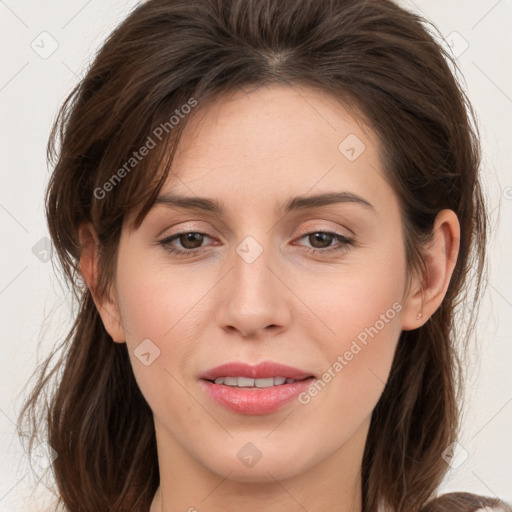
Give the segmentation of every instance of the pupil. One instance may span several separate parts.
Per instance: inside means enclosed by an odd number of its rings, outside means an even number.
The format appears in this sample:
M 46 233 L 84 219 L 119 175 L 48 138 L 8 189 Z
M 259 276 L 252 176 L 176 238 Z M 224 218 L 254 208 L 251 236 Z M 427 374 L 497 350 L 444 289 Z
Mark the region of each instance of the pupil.
M 182 238 L 182 242 L 184 247 L 189 248 L 196 248 L 196 247 L 193 242 L 199 240 L 199 246 L 201 245 L 202 237 L 203 236 L 199 233 L 188 233 L 184 235 L 185 243 L 183 243 L 183 236 Z M 186 244 L 191 243 L 193 247 L 191 247 Z
M 320 246 L 322 247 L 329 246 L 329 239 L 333 236 L 326 233 L 313 233 L 315 234 L 309 236 L 312 236 L 314 240 L 315 239 L 319 240 L 321 244 L 322 240 L 323 241 L 328 243 Z M 316 242 L 311 242 L 314 247 Z

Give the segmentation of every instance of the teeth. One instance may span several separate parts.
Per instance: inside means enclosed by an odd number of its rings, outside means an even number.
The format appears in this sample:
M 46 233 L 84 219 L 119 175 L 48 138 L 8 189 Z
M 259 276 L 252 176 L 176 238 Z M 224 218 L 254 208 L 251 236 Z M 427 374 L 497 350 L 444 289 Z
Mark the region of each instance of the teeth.
M 215 379 L 215 384 L 223 384 L 228 386 L 239 387 L 248 387 L 265 388 L 285 384 L 291 383 L 295 382 L 295 380 L 278 376 L 267 378 L 255 379 L 243 377 L 219 377 Z

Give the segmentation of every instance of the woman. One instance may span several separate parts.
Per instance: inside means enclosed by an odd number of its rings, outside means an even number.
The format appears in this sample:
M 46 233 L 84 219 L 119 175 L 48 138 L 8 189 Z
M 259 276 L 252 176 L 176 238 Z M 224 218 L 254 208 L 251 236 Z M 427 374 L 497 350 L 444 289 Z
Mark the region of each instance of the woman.
M 486 215 L 478 174 L 480 159 L 478 139 L 471 126 L 471 106 L 450 72 L 444 53 L 417 17 L 387 0 L 150 0 L 137 8 L 109 37 L 85 77 L 65 102 L 48 146 L 57 163 L 46 194 L 49 229 L 64 270 L 81 304 L 60 363 L 46 368 L 19 417 L 34 420 L 45 385 L 58 375 L 58 385 L 48 411 L 48 442 L 58 455 L 53 465 L 62 507 L 68 511 L 279 510 L 394 512 L 457 510 L 470 512 L 487 507 L 511 510 L 498 500 L 461 493 L 433 498 L 449 466 L 458 426 L 457 393 L 461 385 L 455 348 L 470 334 L 455 332 L 454 308 L 462 299 L 476 312 L 485 253 Z M 475 283 L 473 300 L 466 299 L 470 282 Z

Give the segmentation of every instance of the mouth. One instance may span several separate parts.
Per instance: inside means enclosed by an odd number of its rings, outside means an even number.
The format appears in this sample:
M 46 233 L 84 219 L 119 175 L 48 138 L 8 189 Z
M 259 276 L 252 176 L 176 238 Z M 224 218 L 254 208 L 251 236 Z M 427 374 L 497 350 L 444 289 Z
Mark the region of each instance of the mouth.
M 256 389 L 262 389 L 291 384 L 314 378 L 313 375 L 296 380 L 291 378 L 279 376 L 264 378 L 254 378 L 239 376 L 232 376 L 218 377 L 214 379 L 203 379 L 213 384 L 226 386 L 235 388 Z
M 232 377 L 226 376 L 213 379 L 200 379 L 204 392 L 218 405 L 233 412 L 244 415 L 264 415 L 273 413 L 285 406 L 294 402 L 298 403 L 296 399 L 315 381 L 315 377 L 311 376 L 296 380 L 279 376 L 271 378 L 256 379 L 244 377 Z
M 244 362 L 230 362 L 214 367 L 200 375 L 201 379 L 209 381 L 213 383 L 239 387 L 266 387 L 283 385 L 303 380 L 312 377 L 316 377 L 313 373 L 290 366 L 271 361 L 264 361 L 256 365 L 252 365 Z
M 217 404 L 238 414 L 251 415 L 259 415 L 270 414 L 291 403 L 312 384 L 317 377 L 308 371 L 271 361 L 264 361 L 254 366 L 244 362 L 231 362 L 212 368 L 204 373 L 199 377 L 204 391 Z

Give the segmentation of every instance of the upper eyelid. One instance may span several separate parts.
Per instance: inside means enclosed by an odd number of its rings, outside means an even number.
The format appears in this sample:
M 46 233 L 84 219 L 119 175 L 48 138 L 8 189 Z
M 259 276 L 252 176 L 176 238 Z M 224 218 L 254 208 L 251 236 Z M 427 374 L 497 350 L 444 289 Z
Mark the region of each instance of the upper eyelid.
M 347 238 L 355 237 L 355 233 L 347 227 L 339 227 L 337 228 L 325 226 L 312 226 L 299 230 L 298 236 L 301 236 L 317 232 L 326 232 L 335 234 L 343 236 Z M 348 234 L 341 232 L 340 231 L 344 230 L 348 232 Z
M 356 233 L 351 229 L 344 225 L 338 225 L 338 227 L 322 226 L 318 227 L 318 223 L 322 223 L 329 222 L 334 223 L 334 221 L 323 219 L 319 219 L 317 220 L 310 220 L 300 221 L 300 223 L 311 223 L 314 225 L 299 230 L 299 234 L 307 234 L 320 231 L 325 232 L 333 232 L 348 237 L 355 237 Z M 211 227 L 211 223 L 193 219 L 179 223 L 175 225 L 184 224 L 197 222 L 206 224 L 210 227 L 204 228 L 195 226 L 189 227 L 186 225 L 175 233 L 165 236 L 166 239 L 170 236 L 191 232 L 198 232 L 212 236 L 207 232 L 212 230 L 217 231 L 219 230 L 215 227 Z M 223 223 L 222 226 L 227 229 L 229 235 L 233 234 L 233 230 Z M 348 233 L 346 234 L 338 232 L 342 229 Z M 269 231 L 274 230 L 275 226 L 273 226 Z M 167 228 L 160 233 L 166 232 L 168 228 Z M 284 224 L 288 225 L 289 223 Z
M 361 220 L 357 215 L 355 219 L 351 215 L 347 216 L 336 213 L 333 216 L 332 212 L 328 213 L 326 218 L 322 218 L 321 212 L 298 212 L 290 218 L 281 218 L 278 222 L 271 225 L 267 232 L 273 231 L 280 225 L 286 229 L 290 225 L 294 224 L 313 223 L 322 223 L 326 222 L 335 224 L 339 227 L 327 228 L 333 231 L 342 229 L 347 231 L 347 236 L 356 236 L 356 232 L 350 228 L 347 224 L 353 224 L 355 220 L 358 226 Z M 179 222 L 179 218 L 183 215 L 180 212 L 175 223 L 159 232 L 162 233 L 174 226 L 190 222 L 208 225 L 208 230 L 217 223 L 230 235 L 234 235 L 234 231 L 228 222 L 217 216 L 212 219 L 203 212 L 200 216 L 204 218 L 190 218 L 190 213 L 182 213 L 186 217 Z M 194 227 L 193 231 L 202 231 Z M 213 227 L 214 231 L 218 231 L 217 227 Z M 320 217 L 316 217 L 316 213 L 320 214 Z M 184 229 L 188 229 L 186 226 Z

